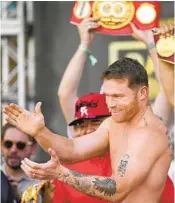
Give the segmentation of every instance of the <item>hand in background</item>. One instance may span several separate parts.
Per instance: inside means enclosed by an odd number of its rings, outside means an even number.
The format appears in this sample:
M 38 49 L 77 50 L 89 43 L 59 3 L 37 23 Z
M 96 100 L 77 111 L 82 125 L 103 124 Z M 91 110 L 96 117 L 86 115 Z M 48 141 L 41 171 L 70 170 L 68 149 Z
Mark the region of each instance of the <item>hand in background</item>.
M 91 18 L 93 17 L 85 19 L 77 26 L 78 28 L 78 29 L 80 37 L 81 43 L 85 45 L 90 46 L 94 38 L 94 29 L 98 28 L 100 25 L 96 22 L 100 19 L 98 18 Z

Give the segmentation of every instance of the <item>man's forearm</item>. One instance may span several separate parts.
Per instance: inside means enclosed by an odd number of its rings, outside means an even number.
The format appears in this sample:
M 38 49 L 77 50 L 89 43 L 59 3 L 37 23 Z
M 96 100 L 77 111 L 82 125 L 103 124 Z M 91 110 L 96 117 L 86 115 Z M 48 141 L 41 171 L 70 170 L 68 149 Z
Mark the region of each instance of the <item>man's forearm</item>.
M 118 186 L 116 182 L 113 178 L 110 177 L 96 176 L 84 174 L 79 173 L 79 172 L 68 169 L 62 166 L 61 165 L 62 169 L 59 175 L 58 173 L 57 179 L 74 188 L 81 192 L 86 194 L 100 199 L 107 200 L 113 202 L 119 201 L 120 202 L 124 197 L 124 192 L 120 193 L 122 192 L 119 193 Z
M 74 106 L 77 99 L 78 98 L 77 93 L 80 82 L 84 68 L 87 57 L 87 54 L 81 50 L 79 49 L 78 49 L 67 67 L 60 84 L 58 91 L 58 96 L 61 107 L 62 110 L 67 123 L 69 123 L 73 120 L 74 116 Z
M 155 47 L 151 49 L 150 48 L 149 53 L 153 62 L 154 69 L 155 73 L 159 86 L 160 91 L 154 102 L 153 106 L 153 110 L 155 114 L 161 118 L 166 126 L 169 127 L 169 126 L 172 122 L 171 123 L 173 112 L 172 114 L 172 109 L 170 105 L 163 89 L 160 77 L 160 65 L 158 57 L 156 48 Z
M 62 161 L 65 163 L 70 163 L 74 162 L 74 146 L 73 141 L 72 139 L 68 139 L 63 136 L 58 135 L 53 133 L 48 129 L 45 127 L 40 131 L 39 131 L 35 137 L 36 140 L 46 152 L 47 152 L 49 148 L 55 149 L 54 150 L 57 154 L 61 161 Z
M 169 102 L 170 102 L 171 106 L 174 107 L 174 65 L 170 63 L 166 62 L 160 60 L 159 63 L 160 61 L 160 78 L 162 86 L 167 97 Z
M 61 82 L 59 87 L 58 94 L 62 94 L 61 93 L 66 91 L 70 93 L 70 94 L 75 93 L 76 93 L 81 79 L 84 67 L 87 57 L 87 53 L 79 49 L 78 49 L 72 58 L 68 65 L 64 74 Z
M 148 49 L 150 57 L 151 57 L 153 63 L 155 74 L 159 84 L 160 86 L 160 80 L 159 65 L 159 61 L 156 48 L 155 45 L 152 49 Z

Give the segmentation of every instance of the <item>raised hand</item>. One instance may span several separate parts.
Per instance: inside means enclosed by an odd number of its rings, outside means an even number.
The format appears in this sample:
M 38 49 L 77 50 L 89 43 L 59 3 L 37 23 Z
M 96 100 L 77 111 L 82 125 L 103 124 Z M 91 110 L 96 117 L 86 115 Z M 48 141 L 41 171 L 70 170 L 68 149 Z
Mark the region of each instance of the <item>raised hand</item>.
M 45 124 L 44 117 L 41 111 L 41 102 L 38 102 L 35 107 L 35 112 L 33 112 L 33 113 L 15 104 L 5 105 L 3 109 L 3 112 L 6 116 L 5 120 L 9 123 L 17 128 L 23 132 L 29 135 L 34 137 L 37 133 L 45 127 Z
M 60 178 L 61 170 L 61 165 L 58 157 L 53 149 L 49 148 L 48 151 L 51 157 L 51 159 L 46 163 L 39 164 L 32 161 L 26 158 L 20 163 L 22 163 L 21 167 L 28 176 L 37 179 L 46 180 L 50 180 L 55 179 L 59 176 Z
M 93 40 L 94 36 L 94 29 L 98 28 L 100 25 L 96 22 L 100 19 L 98 18 L 91 18 L 93 17 L 85 19 L 78 25 L 78 27 L 81 43 L 85 45 L 90 46 Z
M 151 43 L 155 44 L 154 43 L 154 39 L 152 30 L 145 30 L 145 31 L 137 29 L 135 25 L 132 23 L 130 23 L 131 29 L 132 27 L 133 32 L 132 36 L 137 40 L 143 42 L 146 46 Z

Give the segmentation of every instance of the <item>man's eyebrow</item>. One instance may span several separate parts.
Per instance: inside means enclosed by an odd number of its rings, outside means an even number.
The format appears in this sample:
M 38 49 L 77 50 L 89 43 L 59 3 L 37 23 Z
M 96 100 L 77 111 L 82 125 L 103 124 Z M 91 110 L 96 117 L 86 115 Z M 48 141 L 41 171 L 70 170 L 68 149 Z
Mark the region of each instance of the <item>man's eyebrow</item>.
M 108 96 L 108 95 L 111 96 L 109 95 L 114 96 L 125 96 L 125 94 L 121 93 L 107 93 L 109 94 L 105 93 L 104 94 Z

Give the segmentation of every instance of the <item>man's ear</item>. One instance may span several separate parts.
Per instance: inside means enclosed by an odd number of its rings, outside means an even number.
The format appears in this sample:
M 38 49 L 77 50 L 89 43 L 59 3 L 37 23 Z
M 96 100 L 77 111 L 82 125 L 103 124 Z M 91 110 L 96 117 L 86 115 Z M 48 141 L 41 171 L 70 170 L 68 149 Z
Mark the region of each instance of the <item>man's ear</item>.
M 139 96 L 139 100 L 141 101 L 144 100 L 148 98 L 148 87 L 144 86 L 139 89 L 139 94 L 138 92 Z
M 33 143 L 31 147 L 31 155 L 36 155 L 37 148 L 38 144 L 37 143 Z

